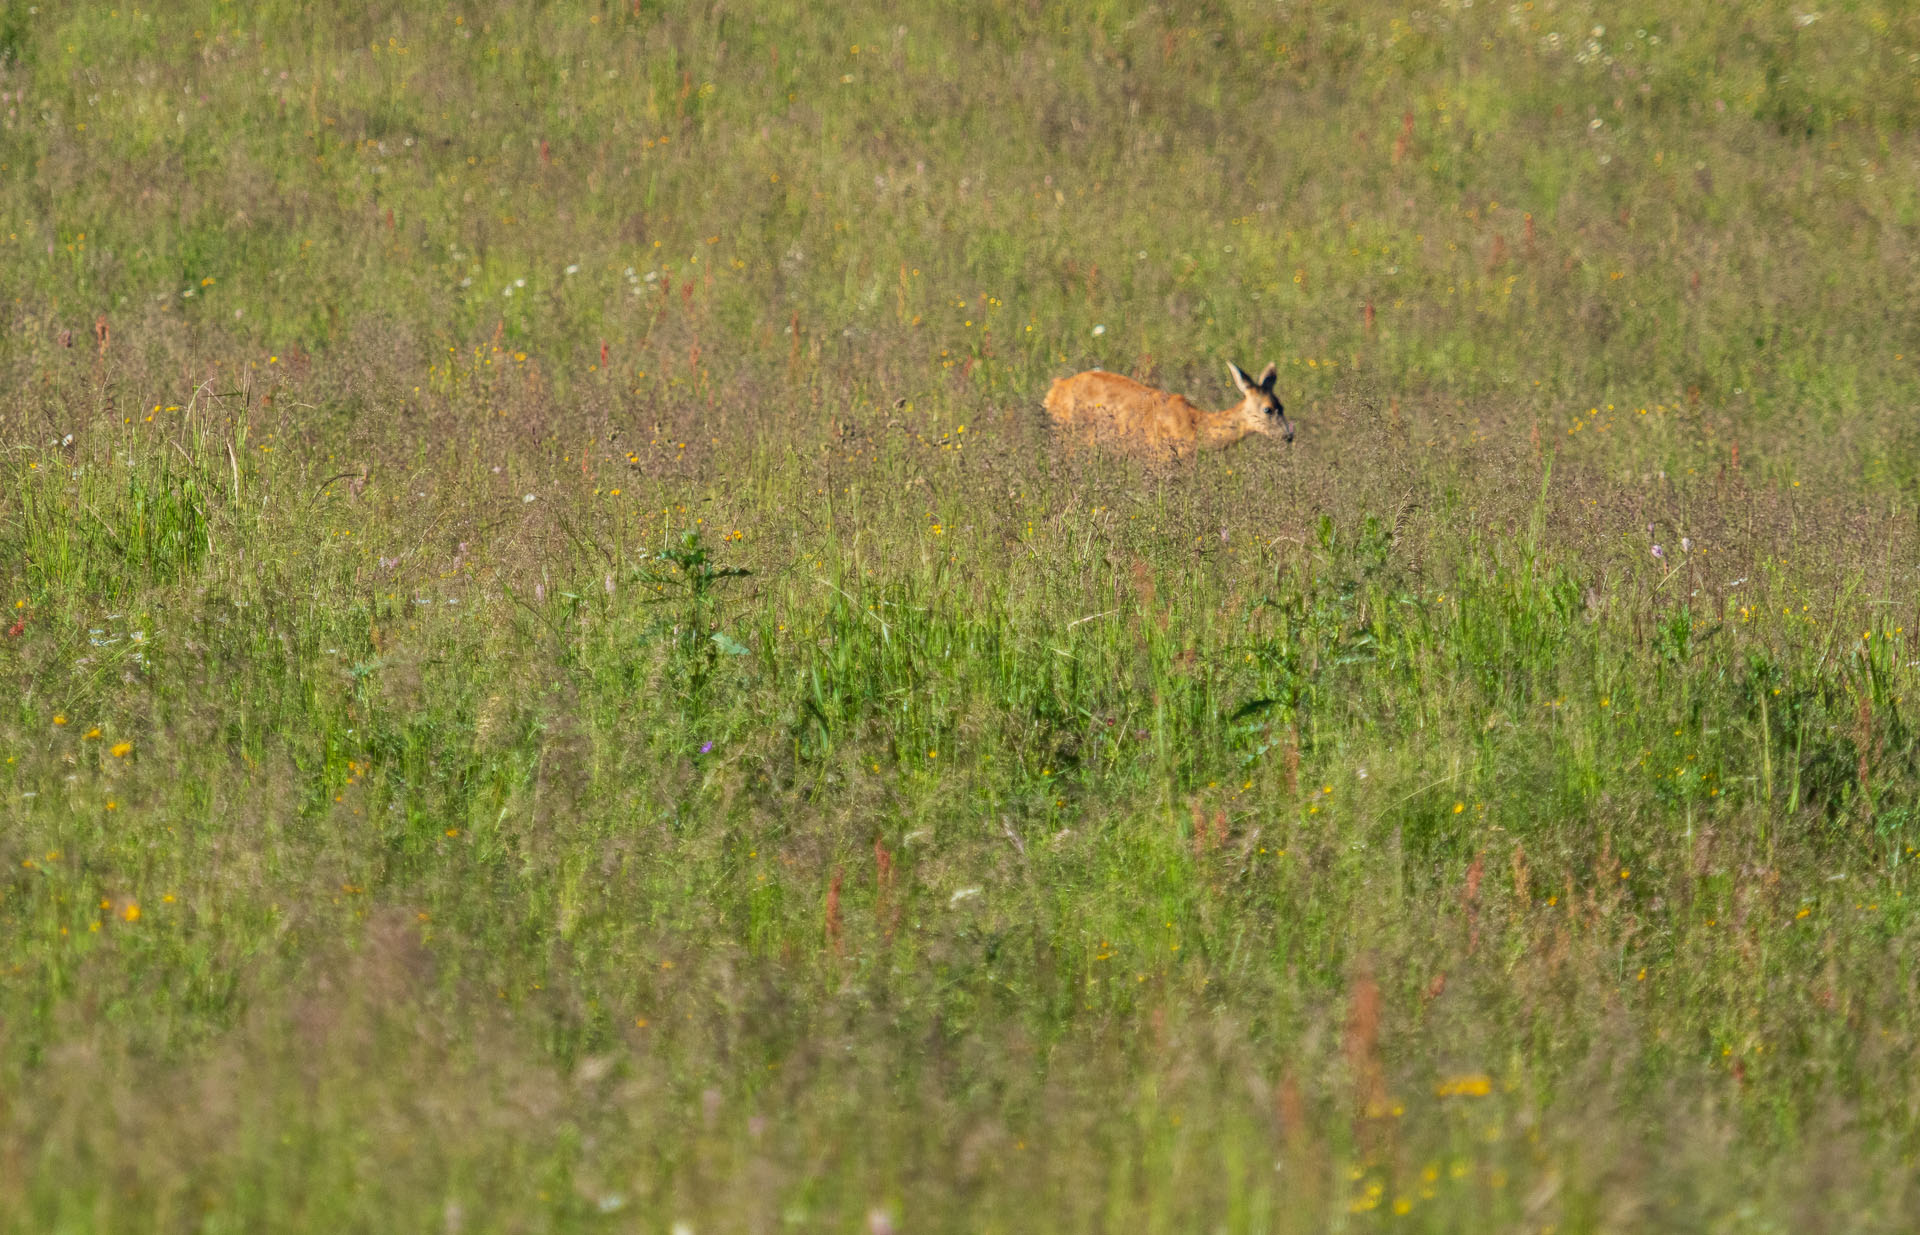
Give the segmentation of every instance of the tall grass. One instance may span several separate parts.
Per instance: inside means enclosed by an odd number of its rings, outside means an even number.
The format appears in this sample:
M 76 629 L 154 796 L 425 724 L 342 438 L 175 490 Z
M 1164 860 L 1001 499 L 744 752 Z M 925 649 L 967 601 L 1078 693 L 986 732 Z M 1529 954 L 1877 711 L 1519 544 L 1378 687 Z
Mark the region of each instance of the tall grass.
M 1663 1230 L 1910 1229 L 1916 1216 L 1912 866 L 1920 840 L 1911 451 L 1914 18 L 1896 5 L 1803 15 L 1756 3 L 1638 9 L 1522 6 L 841 8 L 397 6 L 316 26 L 298 10 L 9 9 L 0 31 L 0 234 L 7 237 L 0 576 L 6 579 L 0 806 L 0 1225 L 10 1230 Z M 1156 471 L 1053 438 L 1035 407 L 1050 377 L 1101 364 L 1213 400 L 1227 360 L 1278 364 L 1299 433 Z

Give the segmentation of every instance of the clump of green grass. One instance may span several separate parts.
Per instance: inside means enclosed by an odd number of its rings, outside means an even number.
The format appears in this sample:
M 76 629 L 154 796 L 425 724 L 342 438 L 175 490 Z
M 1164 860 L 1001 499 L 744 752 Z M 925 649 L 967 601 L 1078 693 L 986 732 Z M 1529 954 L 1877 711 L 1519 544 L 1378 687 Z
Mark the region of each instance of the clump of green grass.
M 1846 1214 L 1849 1229 L 1905 1230 L 1914 1205 L 1912 870 L 1920 833 L 1909 581 L 1919 565 L 1904 449 L 1913 384 L 1904 248 L 1914 19 L 1874 8 L 1815 19 L 1720 4 L 1632 24 L 1585 8 L 929 12 L 532 12 L 484 5 L 347 18 L 317 39 L 272 6 L 238 18 L 53 11 L 0 18 L 0 232 L 12 238 L 0 562 L 8 596 L 0 799 L 0 1093 L 0 1211 L 9 1229 L 1033 1229 L 1746 1229 Z M 1101 364 L 1209 399 L 1223 357 L 1276 359 L 1300 434 L 1156 472 L 1051 440 L 1035 407 L 1050 377 Z

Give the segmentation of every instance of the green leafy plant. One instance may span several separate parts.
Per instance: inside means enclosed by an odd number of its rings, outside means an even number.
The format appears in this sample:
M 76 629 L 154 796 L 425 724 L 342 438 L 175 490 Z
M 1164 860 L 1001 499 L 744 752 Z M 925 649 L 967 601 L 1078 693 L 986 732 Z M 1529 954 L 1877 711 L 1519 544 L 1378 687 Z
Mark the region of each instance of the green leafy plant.
M 724 616 L 723 593 L 726 585 L 753 575 L 749 568 L 717 564 L 696 528 L 683 531 L 678 544 L 661 549 L 635 574 L 652 592 L 648 603 L 671 606 L 673 611 L 667 633 L 673 644 L 675 665 L 689 709 L 690 720 L 696 718 L 707 687 L 724 657 L 748 657 L 751 649 L 720 627 Z

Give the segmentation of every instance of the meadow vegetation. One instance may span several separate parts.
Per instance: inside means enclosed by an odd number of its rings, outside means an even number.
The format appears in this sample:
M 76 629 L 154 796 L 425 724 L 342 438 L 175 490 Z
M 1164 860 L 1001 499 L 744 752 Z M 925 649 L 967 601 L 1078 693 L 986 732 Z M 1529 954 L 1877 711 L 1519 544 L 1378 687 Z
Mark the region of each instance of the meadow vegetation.
M 1907 1231 L 1920 1224 L 1920 914 L 1915 914 L 1920 600 L 1920 12 L 1891 0 L 1801 8 L 1760 0 L 917 5 L 392 3 L 333 11 L 269 3 L 8 5 L 0 14 L 0 681 L 0 1231 Z M 1097 365 L 1226 406 L 1226 363 L 1275 363 L 1297 442 L 1260 439 L 1163 469 L 1054 440 L 1038 409 L 1051 379 Z

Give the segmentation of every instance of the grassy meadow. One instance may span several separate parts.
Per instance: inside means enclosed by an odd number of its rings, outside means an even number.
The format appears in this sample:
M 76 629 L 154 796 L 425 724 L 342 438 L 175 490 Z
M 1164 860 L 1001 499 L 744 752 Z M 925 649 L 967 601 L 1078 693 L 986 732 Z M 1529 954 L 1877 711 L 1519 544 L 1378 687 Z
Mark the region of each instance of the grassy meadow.
M 1541 0 L 667 4 L 43 3 L 0 10 L 0 791 L 0 1232 L 1902 1232 L 1920 1218 L 1920 11 L 1893 0 Z M 1226 363 L 1277 364 L 1296 443 L 1258 438 L 1168 469 L 1053 437 L 1038 404 L 1052 378 L 1101 366 L 1226 406 Z

